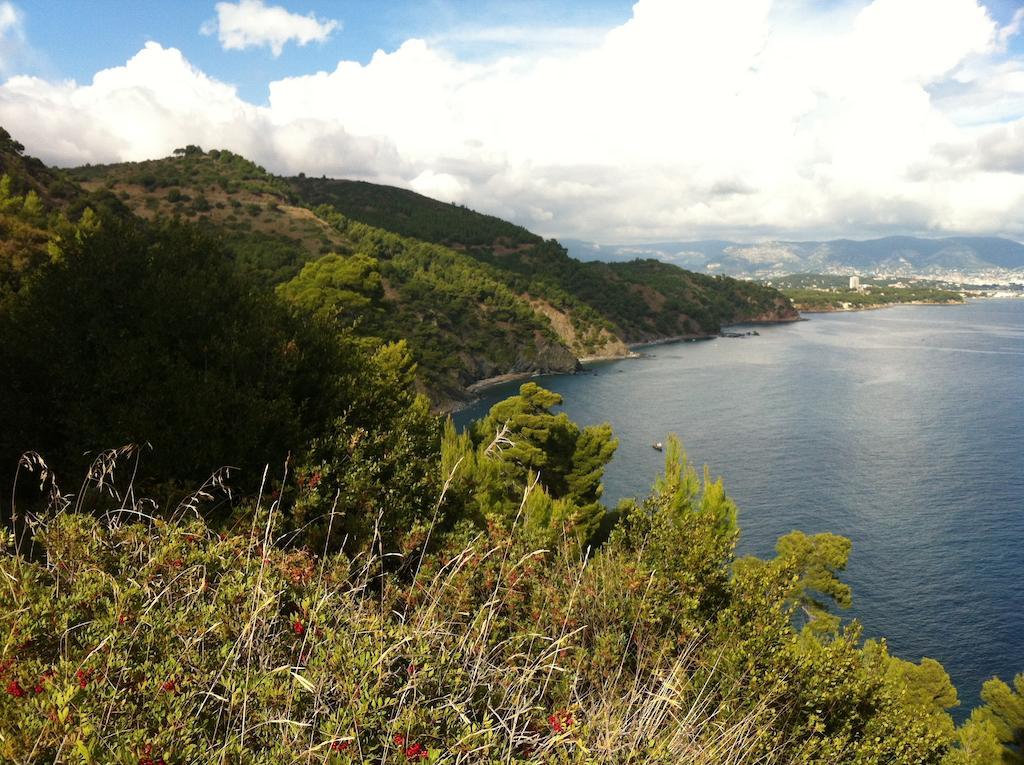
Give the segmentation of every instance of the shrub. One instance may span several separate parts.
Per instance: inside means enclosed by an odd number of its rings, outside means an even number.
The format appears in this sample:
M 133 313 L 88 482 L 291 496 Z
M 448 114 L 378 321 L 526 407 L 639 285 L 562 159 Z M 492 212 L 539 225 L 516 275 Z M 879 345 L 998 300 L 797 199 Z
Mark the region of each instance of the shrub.
M 73 754 L 84 762 L 424 762 L 765 763 L 936 764 L 952 744 L 952 727 L 941 707 L 956 699 L 941 667 L 894 661 L 880 644 L 859 648 L 856 628 L 825 635 L 793 631 L 791 588 L 816 569 L 787 556 L 738 568 L 732 578 L 713 584 L 710 611 L 692 594 L 691 546 L 722 570 L 729 570 L 736 528 L 719 482 L 701 481 L 678 455 L 648 499 L 626 511 L 635 516 L 590 555 L 569 534 L 549 549 L 534 548 L 521 522 L 411 529 L 394 553 L 325 554 L 288 544 L 278 500 L 256 504 L 233 530 L 217 532 L 197 517 L 210 492 L 204 487 L 161 521 L 130 495 L 99 519 L 71 513 L 58 491 L 49 513 L 33 518 L 34 548 L 8 540 L 0 554 L 0 612 L 9 615 L 6 640 L 0 644 L 0 756 L 11 762 L 58 762 Z M 109 462 L 86 492 L 109 490 Z

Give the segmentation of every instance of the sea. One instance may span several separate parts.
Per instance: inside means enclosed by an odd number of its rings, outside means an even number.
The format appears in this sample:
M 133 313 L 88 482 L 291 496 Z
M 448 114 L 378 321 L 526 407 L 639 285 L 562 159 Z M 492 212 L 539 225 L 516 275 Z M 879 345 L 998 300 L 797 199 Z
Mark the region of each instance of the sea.
M 995 675 L 1007 680 L 1024 671 L 1024 299 L 990 299 L 954 306 L 900 306 L 854 313 L 812 314 L 793 324 L 732 328 L 758 335 L 647 346 L 639 358 L 590 364 L 577 375 L 544 376 L 535 381 L 565 397 L 562 409 L 579 424 L 611 423 L 620 446 L 605 473 L 604 500 L 611 508 L 621 497 L 645 496 L 664 460 L 651 445 L 677 433 L 694 464 L 708 465 L 740 507 L 740 554 L 772 557 L 776 538 L 793 530 L 837 533 L 852 539 L 852 552 L 843 579 L 853 587 L 853 606 L 842 616 L 861 622 L 865 637 L 886 637 L 891 653 L 910 660 L 931 657 L 942 662 L 958 689 L 961 705 L 953 714 L 961 720 L 978 701 L 982 682 Z M 520 382 L 494 387 L 455 417 L 460 426 L 485 414 L 492 404 L 516 392 Z

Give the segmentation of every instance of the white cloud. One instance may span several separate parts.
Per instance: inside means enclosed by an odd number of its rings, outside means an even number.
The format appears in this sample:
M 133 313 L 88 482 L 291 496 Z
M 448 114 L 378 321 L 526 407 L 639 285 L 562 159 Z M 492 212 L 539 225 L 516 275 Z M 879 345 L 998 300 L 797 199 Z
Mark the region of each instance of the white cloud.
M 193 68 L 178 51 L 150 43 L 124 66 L 100 72 L 88 86 L 17 77 L 0 86 L 0 121 L 37 156 L 63 163 L 163 156 L 184 143 L 231 148 L 277 171 L 355 177 L 400 185 L 522 222 L 542 233 L 610 241 L 700 238 L 971 232 L 1024 236 L 1018 213 L 1024 194 L 1024 61 L 1006 51 L 1007 34 L 976 0 L 877 0 L 823 10 L 812 0 L 638 0 L 629 20 L 587 44 L 542 51 L 529 46 L 484 63 L 462 59 L 439 42 L 410 39 L 391 52 L 378 51 L 367 64 L 341 60 L 333 70 L 271 82 L 267 106 L 247 104 L 234 89 Z
M 335 175 L 378 175 L 396 182 L 405 175 L 402 162 L 386 139 L 352 136 L 341 125 L 297 119 L 276 126 L 269 111 L 240 99 L 234 87 L 215 80 L 192 66 L 179 51 L 150 42 L 123 66 L 100 71 L 88 86 L 69 82 L 49 82 L 33 77 L 11 77 L 0 89 L 0 121 L 18 140 L 27 141 L 28 151 L 58 165 L 149 159 L 168 155 L 174 148 L 191 143 L 210 148 L 229 148 L 276 169 Z
M 268 6 L 261 0 L 240 0 L 236 3 L 218 2 L 215 7 L 218 17 L 205 23 L 201 28 L 201 33 L 209 35 L 216 32 L 224 50 L 240 50 L 251 47 L 268 46 L 275 57 L 280 56 L 286 43 L 294 41 L 303 46 L 311 42 L 324 42 L 339 25 L 336 20 L 319 19 L 313 14 L 303 15 L 291 13 L 281 6 Z
M 463 201 L 465 189 L 459 179 L 449 173 L 436 173 L 429 169 L 424 171 L 409 182 L 409 186 L 416 192 L 444 201 L 453 202 L 459 202 Z
M 5 73 L 10 69 L 12 64 L 22 53 L 26 46 L 26 42 L 23 24 L 23 16 L 20 10 L 9 1 L 0 2 L 0 73 Z

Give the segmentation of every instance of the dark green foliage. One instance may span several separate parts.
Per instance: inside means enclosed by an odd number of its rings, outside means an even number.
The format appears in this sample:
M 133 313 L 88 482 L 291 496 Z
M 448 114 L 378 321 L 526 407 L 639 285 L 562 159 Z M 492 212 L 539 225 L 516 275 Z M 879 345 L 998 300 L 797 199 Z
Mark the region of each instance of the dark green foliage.
M 403 189 L 352 181 L 293 178 L 289 180 L 296 195 L 311 205 L 329 204 L 349 218 L 420 239 L 463 249 L 470 255 L 497 268 L 515 292 L 548 300 L 559 309 L 572 313 L 579 335 L 605 328 L 613 330 L 628 343 L 670 336 L 716 333 L 723 324 L 763 317 L 796 318 L 787 300 L 777 292 L 749 282 L 695 274 L 663 262 L 650 260 L 611 264 L 575 261 L 556 241 L 546 241 L 511 223 L 458 206 L 446 204 Z M 600 352 L 605 343 L 595 334 L 576 349 L 581 355 Z
M 282 233 L 275 234 L 242 230 L 233 230 L 229 232 L 210 226 L 211 233 L 217 232 L 222 236 L 225 246 L 230 252 L 236 267 L 247 279 L 267 289 L 271 289 L 296 277 L 305 265 L 315 259 L 315 255 L 311 254 L 301 243 Z
M 414 392 L 414 365 L 403 342 L 383 346 L 364 359 L 357 384 L 351 391 L 351 396 L 321 435 L 312 440 L 295 477 L 295 501 L 290 522 L 313 549 L 338 548 L 360 549 L 370 544 L 387 551 L 396 549 L 412 530 L 430 524 L 441 488 L 439 476 L 441 420 L 430 413 L 428 401 Z
M 458 434 L 449 426 L 442 444 L 442 471 L 452 478 L 447 504 L 458 508 L 456 514 L 513 526 L 519 517 L 539 544 L 550 544 L 566 534 L 585 546 L 594 541 L 606 511 L 601 502 L 603 472 L 618 445 L 608 424 L 580 428 L 563 413 L 554 414 L 551 410 L 562 403 L 561 397 L 530 382 L 521 386 L 519 394 L 494 405 L 486 418 L 475 424 L 472 434 Z
M 537 244 L 540 238 L 521 227 L 498 218 L 473 212 L 464 207 L 442 202 L 402 189 L 359 181 L 307 178 L 300 176 L 287 180 L 296 195 L 312 206 L 329 205 L 345 216 L 377 228 L 385 229 L 407 237 L 463 248 L 503 246 L 510 247 Z
M 576 361 L 550 329 L 548 320 L 536 314 L 523 298 L 509 289 L 500 274 L 459 253 L 350 221 L 330 207 L 318 207 L 316 216 L 284 206 L 293 191 L 256 166 L 229 152 L 190 153 L 183 150 L 177 157 L 159 161 L 77 169 L 76 176 L 92 185 L 105 179 L 157 189 L 158 200 L 149 208 L 158 215 L 207 213 L 201 224 L 219 237 L 245 277 L 271 288 L 297 278 L 302 285 L 280 289 L 288 300 L 301 293 L 297 308 L 332 315 L 372 343 L 406 340 L 419 368 L 419 383 L 439 403 L 465 398 L 465 386 L 482 378 L 511 371 L 570 371 Z M 376 261 L 377 288 L 343 312 L 330 310 L 338 295 L 325 287 L 325 271 L 355 254 Z M 228 193 L 228 204 L 213 202 L 215 193 Z M 329 259 L 322 267 L 311 264 L 325 255 Z M 299 280 L 304 265 L 311 269 Z
M 625 354 L 625 343 L 682 335 L 716 333 L 722 323 L 757 318 L 795 317 L 784 298 L 762 286 L 697 276 L 665 264 L 583 264 L 571 259 L 555 241 L 547 242 L 517 225 L 400 189 L 366 183 L 301 177 L 285 180 L 228 151 L 206 152 L 188 145 L 164 160 L 75 169 L 72 174 L 88 186 L 136 184 L 158 201 L 144 202 L 145 194 L 132 194 L 128 200 L 147 215 L 194 217 L 217 231 L 245 274 L 270 287 L 295 278 L 306 263 L 328 255 L 348 256 L 357 252 L 377 261 L 384 294 L 354 318 L 351 308 L 344 320 L 356 319 L 353 330 L 375 340 L 407 340 L 420 371 L 419 383 L 440 406 L 466 398 L 466 387 L 485 378 L 512 372 L 571 371 L 577 357 Z
M 569 295 L 576 302 L 597 313 L 627 342 L 639 342 L 665 337 L 716 334 L 723 324 L 762 318 L 796 318 L 787 300 L 774 291 L 755 284 L 725 277 L 714 277 L 690 272 L 657 260 L 640 260 L 627 263 L 581 262 L 571 258 L 557 242 L 547 241 L 527 251 L 504 254 L 478 255 L 484 259 L 524 280 L 524 288 L 538 295 L 551 295 L 553 290 Z
M 298 276 L 278 288 L 279 293 L 303 311 L 335 316 L 365 337 L 394 341 L 405 339 L 426 383 L 435 398 L 460 397 L 465 386 L 485 376 L 504 373 L 519 365 L 521 369 L 571 371 L 576 361 L 560 343 L 545 320 L 539 316 L 492 271 L 471 258 L 450 249 L 413 240 L 356 223 L 323 206 L 316 213 L 351 244 L 353 255 L 331 254 L 306 265 Z
M 172 224 L 153 228 L 86 216 L 53 262 L 37 270 L 28 287 L 13 296 L 0 318 L 0 364 L 8 371 L 0 413 L 6 425 L 0 436 L 0 456 L 10 466 L 24 450 L 38 451 L 61 475 L 83 470 L 99 450 L 127 443 L 152 444 L 152 453 L 143 454 L 140 478 L 196 482 L 226 464 L 243 469 L 231 485 L 248 491 L 258 488 L 267 463 L 271 464 L 270 482 L 296 498 L 289 521 L 309 539 L 339 545 L 364 546 L 377 534 L 391 546 L 398 532 L 430 517 L 438 492 L 440 423 L 414 389 L 414 366 L 403 343 L 379 346 L 354 336 L 332 315 L 293 310 L 239 276 L 225 247 L 196 228 Z M 289 454 L 298 482 L 277 483 Z
M 152 443 L 153 453 L 145 462 L 157 475 L 196 480 L 224 464 L 244 467 L 251 482 L 266 461 L 279 461 L 317 430 L 344 396 L 343 383 L 360 362 L 333 331 L 320 330 L 315 322 L 299 320 L 238 278 L 222 248 L 196 231 L 172 225 L 155 232 L 107 219 L 91 233 L 65 242 L 60 259 L 41 269 L 0 318 L 0 366 L 7 371 L 2 407 L 4 460 L 8 465 L 19 452 L 33 448 L 67 471 L 81 468 L 83 450 L 95 450 L 130 442 Z
M 761 318 L 787 318 L 795 316 L 785 299 L 775 292 L 751 283 L 725 277 L 715 277 L 689 272 L 658 260 L 641 260 L 625 263 L 580 262 L 570 258 L 562 247 L 554 242 L 546 242 L 534 252 L 500 258 L 503 267 L 525 274 L 569 293 L 577 300 L 602 315 L 626 342 L 638 342 L 665 337 L 714 334 L 725 324 Z

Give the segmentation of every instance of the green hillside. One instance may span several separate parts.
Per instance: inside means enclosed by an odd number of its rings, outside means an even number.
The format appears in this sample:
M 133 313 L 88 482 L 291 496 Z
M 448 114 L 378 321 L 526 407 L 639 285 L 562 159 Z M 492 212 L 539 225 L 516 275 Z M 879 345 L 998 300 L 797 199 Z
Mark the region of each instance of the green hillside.
M 786 299 L 775 291 L 735 279 L 707 277 L 655 260 L 610 264 L 578 261 L 554 240 L 549 241 L 496 217 L 477 213 L 465 207 L 447 204 L 401 189 L 362 182 L 309 178 L 290 178 L 289 182 L 296 195 L 309 202 L 327 203 L 353 219 L 397 231 L 403 234 L 456 248 L 504 272 L 517 291 L 543 298 L 573 316 L 584 316 L 596 323 L 601 322 L 625 343 L 635 343 L 667 337 L 716 333 L 723 324 L 756 320 L 783 320 L 797 317 Z M 600 353 L 600 346 L 576 348 L 584 355 Z
M 299 176 L 286 179 L 295 196 L 313 205 L 327 204 L 353 219 L 406 236 L 462 249 L 504 247 L 509 248 L 540 243 L 541 238 L 522 227 L 496 217 L 477 213 L 465 207 L 441 202 L 408 190 L 360 181 Z
M 548 319 L 509 289 L 497 273 L 461 253 L 350 220 L 327 206 L 305 207 L 284 182 L 230 151 L 205 151 L 188 146 L 173 157 L 145 162 L 76 168 L 69 173 L 88 190 L 107 189 L 143 219 L 151 221 L 175 219 L 191 222 L 222 240 L 243 276 L 278 293 L 304 311 L 331 315 L 371 342 L 406 340 L 420 369 L 420 385 L 439 405 L 465 398 L 467 385 L 498 374 L 571 371 L 576 367 L 575 357 L 552 330 Z
M 789 303 L 773 290 L 729 279 L 713 279 L 657 263 L 584 264 L 568 257 L 564 249 L 506 221 L 399 189 L 360 182 L 300 177 L 284 179 L 231 152 L 188 146 L 161 160 L 77 168 L 68 173 L 89 193 L 106 192 L 145 220 L 181 219 L 209 230 L 225 243 L 241 273 L 309 312 L 333 314 L 371 342 L 406 339 L 419 366 L 420 386 L 439 404 L 464 398 L 468 387 L 479 380 L 507 374 L 574 370 L 577 358 L 618 356 L 627 352 L 626 344 L 674 336 L 714 334 L 727 322 L 795 318 Z

